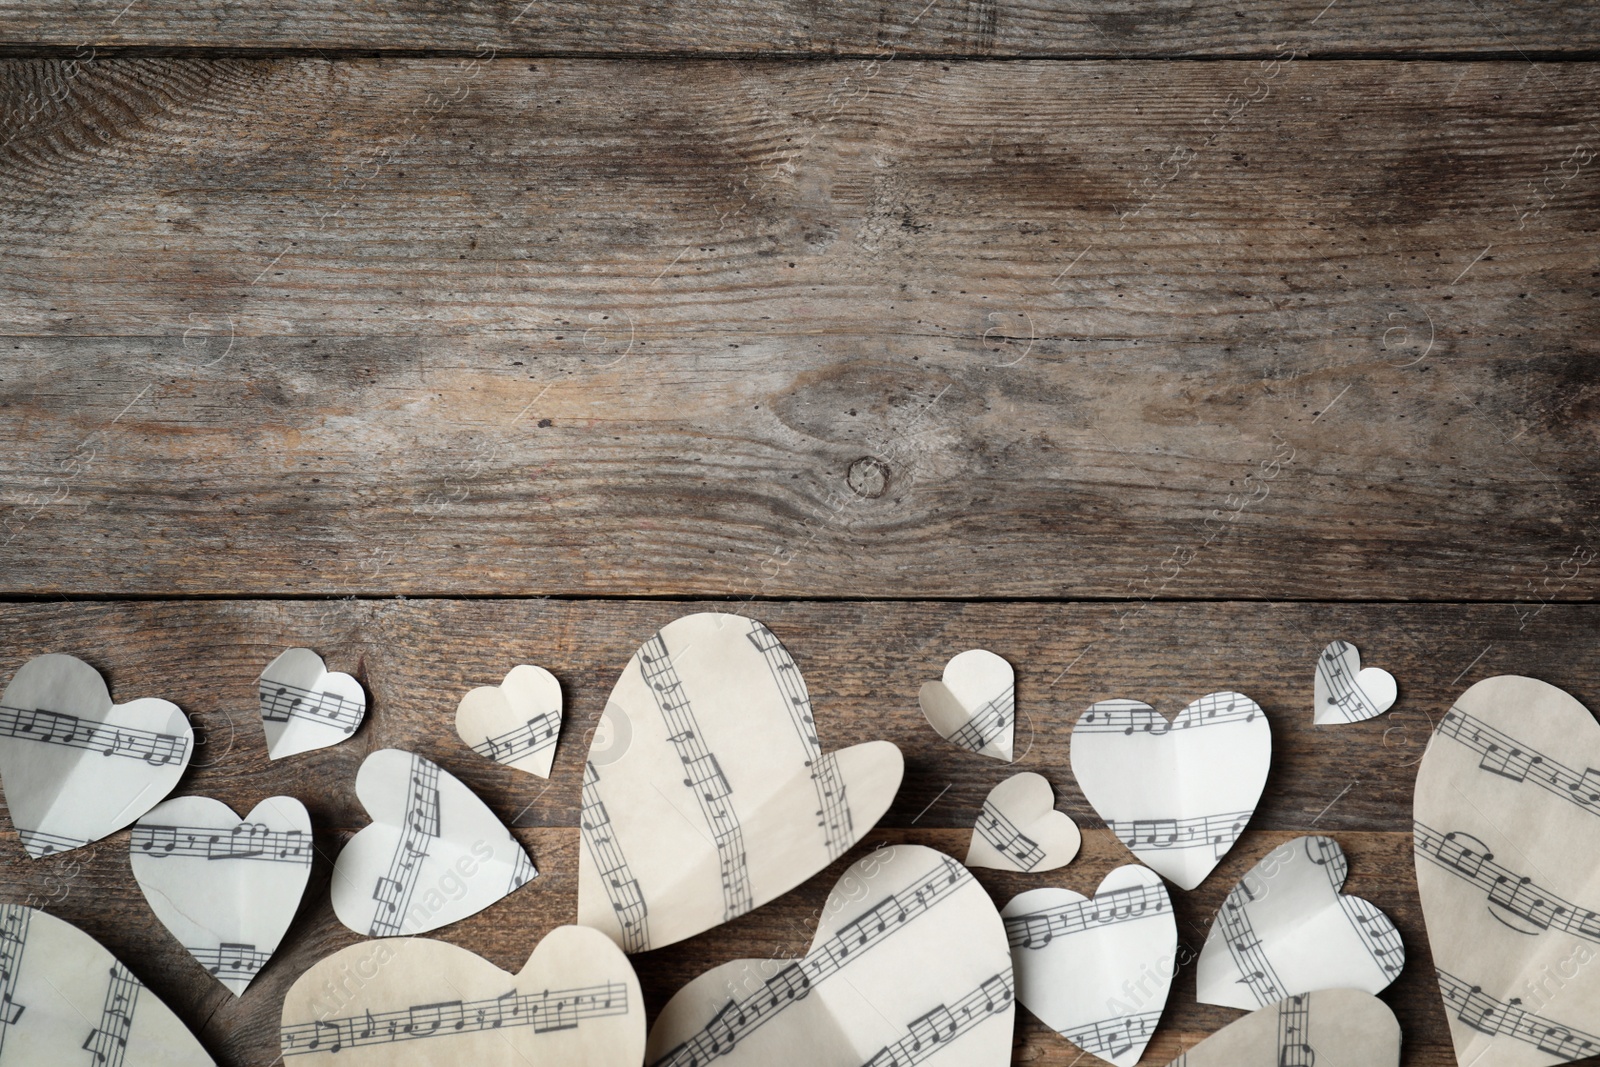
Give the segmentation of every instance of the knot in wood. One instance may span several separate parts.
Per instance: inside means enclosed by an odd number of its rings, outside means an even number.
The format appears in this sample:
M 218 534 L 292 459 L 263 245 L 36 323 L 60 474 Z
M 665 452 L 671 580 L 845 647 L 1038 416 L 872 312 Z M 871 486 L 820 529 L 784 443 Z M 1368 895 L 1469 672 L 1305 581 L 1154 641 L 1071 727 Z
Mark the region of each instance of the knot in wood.
M 847 481 L 850 487 L 857 495 L 869 499 L 876 499 L 884 494 L 888 486 L 890 471 L 888 465 L 875 457 L 864 456 L 852 462 L 847 472 Z

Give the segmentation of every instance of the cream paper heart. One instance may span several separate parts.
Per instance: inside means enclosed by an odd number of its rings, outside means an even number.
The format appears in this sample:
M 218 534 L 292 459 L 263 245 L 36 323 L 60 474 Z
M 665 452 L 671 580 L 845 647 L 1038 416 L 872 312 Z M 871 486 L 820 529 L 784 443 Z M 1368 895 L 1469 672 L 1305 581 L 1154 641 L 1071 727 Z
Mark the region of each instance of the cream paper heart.
M 664 626 L 629 661 L 611 694 L 591 747 L 584 776 L 578 920 L 608 934 L 630 953 L 667 945 L 735 918 L 787 891 L 841 856 L 883 815 L 898 789 L 904 765 L 898 748 L 881 740 L 822 754 L 806 688 L 797 666 L 776 636 L 759 622 L 731 614 L 707 613 L 686 616 Z
M 1038 873 L 1063 867 L 1076 856 L 1081 844 L 1081 835 L 1077 827 L 1065 813 L 1054 810 L 1054 793 L 1047 779 L 1033 772 L 1023 772 L 1009 778 L 992 789 L 977 820 L 965 862 L 967 866 Z
M 79 929 L 44 912 L 17 905 L 0 905 L 0 1063 L 0 1067 L 42 1067 L 46 1065 L 115 1065 L 119 1067 L 215 1067 L 200 1045 L 170 1010 L 101 945 Z
M 1399 1067 L 1401 1031 L 1393 1012 L 1381 1001 L 1363 990 L 1329 989 L 1291 997 L 1237 1020 L 1169 1063 L 1168 1067 Z
M 394 938 L 356 943 L 320 960 L 296 981 L 284 1000 L 279 1038 L 285 1064 L 312 1067 L 452 1067 L 456 1065 L 583 1065 L 587 1067 L 638 1067 L 645 1043 L 645 1013 L 638 980 L 626 956 L 602 934 L 584 927 L 559 926 L 544 936 L 516 976 L 463 948 L 427 938 Z
M 919 693 L 919 703 L 926 718 L 940 736 L 966 750 L 1008 762 L 1013 760 L 1015 714 L 1013 669 L 1004 659 L 986 650 L 974 649 L 959 653 L 946 664 L 941 681 L 925 682 Z
M 374 823 L 360 830 L 343 848 L 334 866 L 331 893 L 335 914 L 348 928 L 373 937 L 424 933 L 482 911 L 538 875 L 526 852 L 481 800 L 453 776 L 426 758 L 396 749 L 382 749 L 366 757 L 357 774 L 355 793 Z
M 671 998 L 651 1030 L 645 1062 L 660 1067 L 854 1067 L 917 1064 L 927 1067 L 1004 1067 L 1010 1062 L 1014 1007 L 1012 971 L 1003 925 L 986 893 L 959 863 L 922 845 L 894 845 L 868 855 L 845 872 L 829 896 L 809 952 L 799 960 L 735 960 L 698 976 Z
M 1198 960 L 1197 997 L 1200 1002 L 1251 1010 L 1278 1002 L 1288 996 L 1326 988 L 1356 988 L 1375 994 L 1388 986 L 1404 967 L 1405 951 L 1399 934 L 1391 920 L 1369 901 L 1340 893 L 1348 872 L 1348 861 L 1338 843 L 1330 837 L 1310 836 L 1293 839 L 1267 855 L 1234 887 L 1220 908 Z
M 1217 692 L 1196 700 L 1170 721 L 1142 702 L 1117 698 L 1093 704 L 1074 724 L 1070 749 L 1071 766 L 1083 792 L 1114 834 L 1141 860 L 1186 891 L 1198 886 L 1232 847 L 1251 818 L 1264 787 L 1271 760 L 1271 731 L 1262 709 L 1252 699 L 1235 692 Z
M 466 745 L 487 758 L 543 778 L 549 777 L 562 720 L 562 695 L 558 680 L 542 667 L 524 664 L 513 667 L 499 686 L 481 686 L 470 691 L 461 699 L 456 716 L 456 731 Z
M 1560 1063 L 1600 1054 L 1600 967 L 1589 966 L 1600 954 L 1600 727 L 1587 709 L 1564 690 L 1529 677 L 1499 676 L 1476 683 L 1461 695 L 1440 722 L 1420 762 L 1414 797 L 1414 848 L 1420 899 L 1458 1061 L 1476 1067 L 1527 1067 Z
M 1114 869 L 1104 878 L 1092 899 L 1062 888 L 1043 888 L 1019 894 L 1001 911 L 1010 944 L 1019 1002 L 1078 1048 L 1122 1067 L 1137 1064 L 1160 1019 L 1176 967 L 1177 935 L 1172 902 L 1161 878 L 1146 867 L 1131 864 Z
M 179 782 L 193 754 L 193 733 L 187 718 L 175 704 L 159 698 L 144 698 L 113 706 L 104 680 L 92 666 L 70 655 L 48 654 L 27 661 L 0 695 L 0 773 L 10 814 L 25 849 L 32 859 L 77 848 L 122 829 L 161 801 Z
M 225 803 L 206 797 L 189 796 L 167 800 L 135 823 L 129 845 L 131 870 L 154 914 L 188 952 L 236 996 L 242 994 L 279 945 L 301 902 L 313 857 L 311 822 L 303 803 L 290 796 L 265 798 L 242 821 Z
M 291 648 L 275 658 L 258 679 L 260 710 L 270 759 L 277 759 L 337 744 L 353 734 L 366 715 L 366 695 L 359 681 L 347 673 L 327 671 L 322 657 L 308 648 Z
M 1393 675 L 1381 668 L 1373 667 L 1361 668 L 1359 651 L 1348 642 L 1337 640 L 1328 645 L 1319 656 L 1314 681 L 1314 724 L 1358 722 L 1375 717 L 1391 708 L 1398 696 L 1398 687 Z

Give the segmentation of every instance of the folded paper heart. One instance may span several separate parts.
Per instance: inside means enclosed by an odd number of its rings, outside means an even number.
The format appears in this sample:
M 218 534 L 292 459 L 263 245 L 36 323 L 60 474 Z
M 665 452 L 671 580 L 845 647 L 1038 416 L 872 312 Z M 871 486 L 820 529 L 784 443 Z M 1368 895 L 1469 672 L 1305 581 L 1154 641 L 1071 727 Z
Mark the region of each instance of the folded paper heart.
M 285 998 L 279 1036 L 284 1062 L 311 1067 L 441 1067 L 460 1064 L 581 1064 L 587 1067 L 638 1067 L 645 1043 L 644 1006 L 637 978 L 626 956 L 602 934 L 584 927 L 559 926 L 543 937 L 518 975 L 511 975 L 466 949 L 427 938 L 395 938 L 357 943 L 322 959 L 296 981 Z
M 1014 703 L 1014 673 L 1009 663 L 993 653 L 978 648 L 959 653 L 947 663 L 941 680 L 924 683 L 919 693 L 919 702 L 926 718 L 940 736 L 966 750 L 1008 762 L 1013 759 L 1015 714 Z
M 825 755 L 820 748 L 807 690 L 797 666 L 776 636 L 760 623 L 737 615 L 706 613 L 683 617 L 662 628 L 631 658 L 612 692 L 589 753 L 582 793 L 579 922 L 604 931 L 630 953 L 667 945 L 735 918 L 782 894 L 837 859 L 881 817 L 899 788 L 904 763 L 896 746 L 879 740 Z
M 471 916 L 510 894 L 538 874 L 527 854 L 481 800 L 453 776 L 425 758 L 396 749 L 382 749 L 366 757 L 356 777 L 356 795 L 375 822 L 359 831 L 345 846 L 335 862 L 331 892 L 335 914 L 348 928 L 374 937 L 422 933 Z
M 848 869 L 830 893 L 809 952 L 799 960 L 736 960 L 693 979 L 668 1002 L 651 1030 L 646 1059 L 653 1067 L 883 1067 L 913 1063 L 928 1067 L 1003 1067 L 1010 1062 L 1013 1021 L 1013 981 L 1004 928 L 988 896 L 965 869 L 950 858 L 923 846 L 897 845 L 874 852 Z
M 1042 888 L 1017 895 L 1002 911 L 1015 969 L 1018 1002 L 1083 1051 L 1123 1067 L 1136 1065 L 1161 1018 L 1176 967 L 1177 935 L 1172 903 L 1162 879 L 1146 867 L 1127 864 L 1108 873 L 1092 899 L 1062 888 Z
M 1234 887 L 1219 910 L 1198 960 L 1197 989 L 1198 1001 L 1249 1010 L 1278 1002 L 1288 996 L 1326 988 L 1356 988 L 1375 994 L 1389 985 L 1403 969 L 1405 954 L 1400 935 L 1389 918 L 1367 900 L 1341 894 L 1349 866 L 1340 845 L 1330 837 L 1310 836 L 1293 839 L 1267 855 Z
M 155 806 L 177 785 L 193 754 L 193 734 L 188 720 L 178 706 L 164 699 L 144 698 L 114 706 L 103 679 L 93 667 L 70 655 L 50 654 L 32 658 L 20 668 L 0 698 L 0 774 L 10 815 L 25 849 L 32 859 L 80 847 L 121 829 Z
M 1393 705 L 1398 695 L 1397 682 L 1388 671 L 1374 667 L 1361 668 L 1359 651 L 1348 642 L 1337 640 L 1328 645 L 1319 656 L 1314 681 L 1314 722 L 1318 724 L 1359 722 L 1380 715 Z
M 321 657 L 310 649 L 292 648 L 277 656 L 258 679 L 260 710 L 270 759 L 277 759 L 340 743 L 354 733 L 366 714 L 366 695 L 360 683 L 349 674 L 327 671 Z
M 559 682 L 547 671 L 535 665 L 514 666 L 499 686 L 482 686 L 469 691 L 457 707 L 456 729 L 463 742 L 481 755 L 495 761 L 543 778 L 549 777 L 562 720 L 562 697 Z
M 277 948 L 299 906 L 310 872 L 313 855 L 310 818 L 304 806 L 294 797 L 276 796 L 261 801 L 243 821 L 222 802 L 202 796 L 179 797 L 158 805 L 135 824 L 130 841 L 130 864 L 136 881 L 158 919 L 202 966 L 237 996 L 243 993 Z
M 1351 989 L 1329 989 L 1291 997 L 1237 1020 L 1169 1063 L 1168 1067 L 1392 1067 L 1398 1067 L 1401 1041 L 1400 1026 L 1388 1006 L 1367 992 Z
M 1082 837 L 1077 827 L 1065 813 L 1054 810 L 1054 793 L 1047 780 L 1037 773 L 1023 772 L 1013 776 L 992 789 L 976 822 L 966 861 L 966 866 L 1029 872 L 1044 872 L 1064 866 L 1077 855 Z
M 1217 692 L 1198 699 L 1169 721 L 1141 701 L 1117 699 L 1096 703 L 1078 718 L 1071 735 L 1070 762 L 1082 790 L 1110 830 L 1141 860 L 1186 891 L 1199 885 L 1235 843 L 1253 814 L 1264 787 L 1271 760 L 1271 731 L 1262 709 L 1252 699 L 1235 692 Z

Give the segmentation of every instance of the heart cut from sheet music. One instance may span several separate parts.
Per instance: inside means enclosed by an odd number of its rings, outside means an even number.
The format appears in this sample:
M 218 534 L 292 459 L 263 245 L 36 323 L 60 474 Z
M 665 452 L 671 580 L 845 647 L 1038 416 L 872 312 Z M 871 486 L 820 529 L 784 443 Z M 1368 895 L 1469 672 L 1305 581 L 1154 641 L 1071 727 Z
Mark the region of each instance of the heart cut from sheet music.
M 323 659 L 311 649 L 291 648 L 273 660 L 258 679 L 260 710 L 270 759 L 277 759 L 336 744 L 352 736 L 366 715 L 366 695 L 359 681 L 347 673 L 327 671 Z
M 160 698 L 142 698 L 114 706 L 102 676 L 90 665 L 68 654 L 47 654 L 29 660 L 17 672 L 0 697 L 0 775 L 11 819 L 29 856 L 36 858 L 77 848 L 122 829 L 161 801 L 177 784 L 193 755 L 193 732 L 185 715 L 175 704 Z
M 290 796 L 264 798 L 243 821 L 226 804 L 208 797 L 186 796 L 164 801 L 133 826 L 129 849 L 132 872 L 153 912 L 186 950 L 235 995 L 242 994 L 279 945 L 298 908 L 310 873 L 313 856 L 311 821 L 303 803 Z
M 456 729 L 463 742 L 484 757 L 543 778 L 549 777 L 562 721 L 562 695 L 558 679 L 541 667 L 523 664 L 513 667 L 499 686 L 481 686 L 468 692 L 457 707 Z
M 606 936 L 586 927 L 558 926 L 543 937 L 519 973 L 514 976 L 466 949 L 428 938 L 394 938 L 359 942 L 320 960 L 295 982 L 284 1000 L 279 1037 L 284 1062 L 307 1067 L 438 1067 L 461 1064 L 582 1064 L 586 1067 L 638 1067 L 645 1045 L 645 1009 L 636 975 L 626 956 Z
M 1108 873 L 1091 899 L 1063 888 L 1043 888 L 1019 894 L 1001 911 L 1010 944 L 1019 1002 L 1078 1048 L 1122 1067 L 1136 1065 L 1158 1025 L 1176 968 L 1177 936 L 1172 902 L 1160 876 L 1146 867 L 1130 863 Z
M 350 929 L 374 937 L 423 933 L 478 913 L 527 883 L 538 874 L 526 852 L 497 818 L 469 788 L 428 759 L 397 749 L 382 749 L 365 758 L 356 777 L 356 795 L 374 822 L 357 833 L 343 848 L 334 866 L 331 893 L 336 917 Z
M 904 764 L 898 748 L 884 740 L 823 754 L 805 684 L 793 659 L 775 635 L 757 621 L 731 614 L 705 613 L 678 618 L 658 631 L 629 661 L 612 691 L 589 750 L 583 783 L 578 921 L 606 932 L 629 953 L 668 945 L 737 917 L 784 893 L 837 859 L 878 821 L 898 791 Z
M 1398 696 L 1398 687 L 1394 676 L 1383 668 L 1371 667 L 1361 668 L 1359 651 L 1348 642 L 1337 640 L 1328 645 L 1319 656 L 1314 679 L 1314 724 L 1353 723 L 1376 717 L 1391 708 Z
M 966 866 L 1037 873 L 1056 869 L 1066 865 L 1078 854 L 1082 835 L 1068 815 L 1054 809 L 1054 793 L 1047 779 L 1037 773 L 1024 772 L 1012 776 L 991 790 L 977 819 L 966 860 Z
M 1354 989 L 1328 989 L 1288 998 L 1236 1020 L 1169 1063 L 1170 1067 L 1399 1067 L 1402 1030 L 1389 1006 L 1369 993 Z
M 947 663 L 941 680 L 924 683 L 919 693 L 919 702 L 926 719 L 940 736 L 968 751 L 1009 762 L 1013 759 L 1015 717 L 1014 672 L 1009 663 L 996 654 L 979 648 L 959 653 Z
M 1170 721 L 1142 702 L 1120 698 L 1092 704 L 1075 722 L 1070 741 L 1070 765 L 1086 797 L 1114 834 L 1142 861 L 1186 891 L 1198 886 L 1232 847 L 1252 816 L 1265 784 L 1271 760 L 1271 731 L 1262 709 L 1244 694 L 1225 691 L 1202 696 Z
M 1369 901 L 1340 893 L 1348 872 L 1348 862 L 1339 844 L 1328 836 L 1306 836 L 1289 841 L 1264 857 L 1231 891 L 1216 916 L 1198 961 L 1197 995 L 1200 1002 L 1250 1010 L 1272 1004 L 1288 996 L 1326 988 L 1356 988 L 1375 994 L 1388 986 L 1403 969 L 1405 954 L 1400 934 L 1388 917 Z
M 925 1067 L 1005 1067 L 1010 1062 L 1014 1006 L 1013 979 L 1004 926 L 987 894 L 964 867 L 939 852 L 917 845 L 894 845 L 869 854 L 846 871 L 830 893 L 809 951 L 801 960 L 737 959 L 698 976 L 671 998 L 652 1027 L 645 1061 L 654 1067 L 886 1067 L 915 1064 Z

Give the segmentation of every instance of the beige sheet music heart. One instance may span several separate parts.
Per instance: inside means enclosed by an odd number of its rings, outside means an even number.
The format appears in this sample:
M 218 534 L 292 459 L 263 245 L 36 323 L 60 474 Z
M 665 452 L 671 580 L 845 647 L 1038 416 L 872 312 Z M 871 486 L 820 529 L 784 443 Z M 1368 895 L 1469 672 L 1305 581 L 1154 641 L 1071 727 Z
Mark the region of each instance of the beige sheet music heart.
M 583 1065 L 587 1067 L 638 1067 L 645 1044 L 645 1014 L 639 984 L 627 957 L 603 935 L 585 927 L 559 926 L 544 936 L 516 976 L 465 949 L 427 938 L 390 938 L 354 944 L 320 960 L 296 981 L 284 1000 L 279 1037 L 285 1063 L 297 1067 L 456 1067 L 460 1065 Z
M 1328 645 L 1319 656 L 1314 677 L 1314 724 L 1358 722 L 1378 716 L 1391 708 L 1398 696 L 1398 687 L 1393 675 L 1381 668 L 1360 666 L 1360 656 L 1356 647 L 1342 640 L 1336 640 Z
M 665 626 L 630 659 L 612 692 L 591 746 L 584 777 L 578 921 L 604 931 L 631 953 L 667 945 L 737 917 L 789 890 L 839 857 L 881 818 L 899 788 L 904 763 L 896 746 L 879 740 L 823 754 L 804 681 L 790 654 L 766 626 L 735 614 L 704 613 L 679 618 Z
M 193 754 L 193 732 L 186 717 L 176 704 L 154 697 L 114 706 L 101 675 L 90 665 L 70 655 L 50 654 L 29 659 L 17 672 L 0 697 L 0 774 L 11 819 L 29 856 L 35 858 L 80 847 L 123 828 L 160 802 L 178 783 Z
M 809 952 L 800 960 L 735 960 L 696 977 L 669 1001 L 651 1029 L 645 1062 L 655 1067 L 889 1067 L 914 1063 L 924 1067 L 1005 1067 L 1010 1062 L 1014 1005 L 1012 974 L 1004 928 L 990 898 L 965 869 L 949 857 L 922 846 L 896 845 L 871 853 L 846 871 L 830 893 Z
M 1328 989 L 1293 997 L 1257 1010 L 1223 1028 L 1171 1062 L 1167 1067 L 1399 1067 L 1402 1030 L 1390 1008 L 1368 992 L 1352 989 Z
M 1081 833 L 1067 814 L 1054 810 L 1054 793 L 1047 779 L 1033 772 L 1021 772 L 996 785 L 989 794 L 978 817 L 965 862 L 967 866 L 1039 873 L 1066 866 L 1077 854 L 1081 844 Z
M 353 734 L 366 715 L 366 695 L 359 681 L 347 673 L 327 671 L 321 656 L 308 648 L 291 648 L 275 658 L 258 679 L 258 695 L 269 757 L 274 760 L 339 743 Z
M 499 685 L 477 687 L 467 693 L 459 703 L 456 718 L 457 733 L 468 747 L 488 758 L 545 779 L 549 777 L 562 720 L 562 696 L 559 682 L 550 672 L 538 666 L 525 664 L 514 666 Z
M 919 702 L 926 719 L 941 737 L 971 752 L 1009 762 L 1013 759 L 1015 722 L 1014 673 L 1009 663 L 996 654 L 979 648 L 959 653 L 947 663 L 941 680 L 924 683 L 919 693 Z

